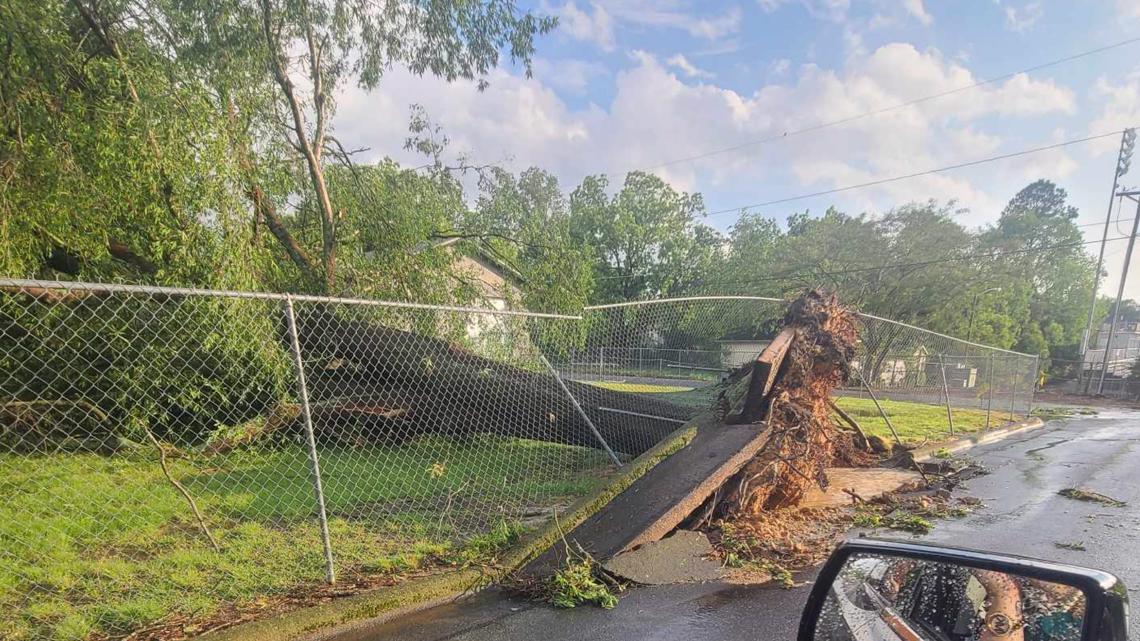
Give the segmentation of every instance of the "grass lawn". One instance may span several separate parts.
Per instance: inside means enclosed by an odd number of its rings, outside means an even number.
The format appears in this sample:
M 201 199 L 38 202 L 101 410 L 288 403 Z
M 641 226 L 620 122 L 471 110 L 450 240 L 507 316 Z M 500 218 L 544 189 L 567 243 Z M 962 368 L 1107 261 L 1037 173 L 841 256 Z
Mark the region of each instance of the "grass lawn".
M 680 392 L 686 392 L 694 389 L 690 386 L 677 386 L 667 385 L 601 381 L 588 381 L 588 384 L 613 391 L 633 393 L 652 394 Z
M 589 384 L 614 391 L 656 395 L 659 398 L 678 405 L 699 409 L 706 409 L 710 407 L 715 394 L 720 389 L 715 385 L 708 385 L 695 388 L 688 386 L 675 386 L 655 384 L 643 384 L 616 382 L 590 381 Z
M 920 443 L 925 440 L 935 441 L 949 438 L 945 406 L 908 401 L 879 400 L 904 443 Z M 718 387 L 714 385 L 696 388 L 626 383 L 594 382 L 590 384 L 616 391 L 657 395 L 658 397 L 680 405 L 702 409 L 708 408 Z M 837 404 L 855 419 L 868 434 L 890 439 L 890 430 L 873 403 L 869 398 L 842 396 L 835 399 Z M 952 408 L 955 430 L 960 433 L 974 432 L 986 428 L 986 414 L 984 410 Z M 1005 423 L 1008 415 L 995 410 L 991 415 L 991 427 L 999 427 Z
M 174 474 L 192 493 L 223 550 L 215 553 L 204 539 L 182 496 L 167 482 L 155 461 L 149 457 L 64 454 L 41 456 L 0 455 L 0 603 L 0 639 L 82 639 L 94 635 L 121 635 L 171 615 L 207 617 L 225 604 L 256 604 L 258 599 L 322 583 L 323 560 L 306 455 L 300 446 L 279 449 L 237 452 L 210 458 L 172 458 Z M 479 437 L 462 445 L 434 436 L 404 446 L 324 449 L 320 455 L 336 566 L 341 577 L 395 575 L 428 565 L 468 563 L 490 558 L 516 538 L 518 511 L 563 503 L 594 488 L 604 462 L 594 450 L 518 439 Z
M 945 406 L 903 401 L 879 400 L 902 440 L 907 443 L 918 443 L 924 440 L 936 441 L 950 438 Z M 836 397 L 836 404 L 853 417 L 868 434 L 890 439 L 892 434 L 870 398 L 846 397 Z M 978 431 L 985 428 L 986 412 L 982 410 L 952 408 L 955 430 L 962 433 Z M 1005 423 L 1008 415 L 996 411 L 991 414 L 991 427 L 998 427 Z

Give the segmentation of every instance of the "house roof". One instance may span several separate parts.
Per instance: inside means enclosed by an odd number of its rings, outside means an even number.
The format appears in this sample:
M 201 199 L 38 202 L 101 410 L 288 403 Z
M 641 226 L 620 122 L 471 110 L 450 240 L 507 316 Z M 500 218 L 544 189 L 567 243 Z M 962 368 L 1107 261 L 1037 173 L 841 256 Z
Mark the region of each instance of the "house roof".
M 412 253 L 416 254 L 433 249 L 455 247 L 460 251 L 472 258 L 480 260 L 485 266 L 495 271 L 503 278 L 512 281 L 516 286 L 525 283 L 526 279 L 519 270 L 504 257 L 483 237 L 455 235 L 457 236 L 434 236 L 418 243 L 412 248 Z

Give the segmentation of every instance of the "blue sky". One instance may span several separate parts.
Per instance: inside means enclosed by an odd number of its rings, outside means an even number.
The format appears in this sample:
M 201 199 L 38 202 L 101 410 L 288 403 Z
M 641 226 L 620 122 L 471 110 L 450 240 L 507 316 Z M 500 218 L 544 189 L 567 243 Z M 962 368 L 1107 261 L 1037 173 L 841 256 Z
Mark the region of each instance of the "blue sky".
M 560 17 L 559 29 L 539 41 L 532 79 L 509 65 L 493 72 L 486 92 L 464 82 L 451 84 L 394 70 L 378 90 L 367 94 L 347 87 L 339 98 L 338 131 L 342 138 L 405 162 L 417 160 L 401 150 L 410 103 L 420 103 L 450 137 L 450 153 L 477 163 L 500 163 L 517 171 L 536 164 L 555 173 L 567 193 L 588 173 L 611 173 L 615 183 L 625 173 L 877 110 L 1140 36 L 1140 0 L 1033 2 L 1001 0 L 527 0 L 523 8 Z M 1140 46 L 1138 42 L 970 90 L 828 128 L 653 169 L 680 189 L 701 192 L 711 212 L 1018 151 L 1140 124 Z M 818 214 L 831 204 L 849 212 L 879 213 L 913 201 L 954 199 L 968 210 L 959 219 L 972 228 L 992 222 L 1011 195 L 1036 178 L 1049 178 L 1067 189 L 1081 212 L 1080 224 L 1104 220 L 1118 139 L 1106 138 L 1016 159 L 759 209 L 778 220 L 805 209 Z M 1101 288 L 1114 293 L 1125 242 L 1108 244 L 1109 277 Z M 728 230 L 738 214 L 731 211 L 707 219 L 716 228 Z M 1140 299 L 1140 272 L 1131 275 L 1127 294 Z M 1124 184 L 1140 186 L 1140 172 L 1125 177 Z M 1100 238 L 1100 227 L 1084 227 L 1090 240 Z

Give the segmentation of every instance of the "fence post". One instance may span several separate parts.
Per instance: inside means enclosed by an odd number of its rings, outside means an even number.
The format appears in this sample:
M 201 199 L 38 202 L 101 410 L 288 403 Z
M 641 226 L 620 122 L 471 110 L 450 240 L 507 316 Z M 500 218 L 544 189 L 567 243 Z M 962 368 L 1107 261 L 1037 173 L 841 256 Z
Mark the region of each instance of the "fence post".
M 584 420 L 595 437 L 615 464 L 619 469 L 623 465 L 621 461 L 613 451 L 565 384 L 560 376 L 543 354 L 539 353 L 538 355 L 542 362 L 556 381 L 582 419 Z
M 284 308 L 290 341 L 291 350 L 296 371 L 298 394 L 301 403 L 302 415 L 306 437 L 312 482 L 318 510 L 318 514 L 326 567 L 326 579 L 329 584 L 335 583 L 335 572 L 324 495 L 305 376 L 292 297 L 286 294 Z
M 1035 397 L 1037 382 L 1040 378 L 1040 356 L 1035 354 L 1034 358 L 1033 377 L 1030 389 L 1030 393 L 1029 400 L 1025 417 L 1028 418 L 1032 414 L 1033 404 Z
M 945 398 L 946 411 L 949 427 L 949 432 L 952 437 L 955 433 L 948 388 L 944 359 L 943 354 L 939 353 L 938 357 L 941 374 L 943 394 Z
M 994 388 L 994 377 L 995 355 L 992 351 L 989 356 L 989 360 L 988 381 L 987 385 L 988 389 L 986 411 L 986 422 L 985 429 L 989 430 Z
M 1014 408 L 1016 396 L 1017 384 L 1017 372 L 1020 359 L 1019 355 L 1015 357 L 1014 365 L 1011 369 L 1011 389 L 1010 396 L 1009 421 L 1013 423 L 1014 417 Z
M 876 396 L 873 392 L 859 369 L 854 369 L 859 377 L 863 387 L 867 392 L 875 405 L 880 415 L 887 425 L 897 444 L 901 446 L 902 442 L 888 416 L 880 404 Z

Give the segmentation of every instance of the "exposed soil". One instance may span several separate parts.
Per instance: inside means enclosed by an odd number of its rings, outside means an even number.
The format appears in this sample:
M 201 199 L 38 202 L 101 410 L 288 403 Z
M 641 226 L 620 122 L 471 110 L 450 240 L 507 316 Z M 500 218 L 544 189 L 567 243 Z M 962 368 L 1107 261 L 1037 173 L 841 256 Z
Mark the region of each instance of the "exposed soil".
M 791 573 L 819 565 L 852 528 L 872 530 L 893 530 L 923 535 L 932 527 L 930 519 L 963 517 L 982 504 L 974 497 L 952 497 L 950 490 L 960 479 L 952 472 L 933 479 L 930 484 L 920 488 L 908 488 L 869 499 L 852 496 L 850 504 L 842 507 L 820 508 L 787 507 L 740 515 L 714 524 L 709 533 L 718 557 L 728 567 L 736 568 L 732 578 L 743 583 L 775 580 L 790 586 Z M 976 466 L 962 465 L 959 469 L 974 475 L 979 470 Z
M 824 469 L 831 466 L 857 467 L 869 465 L 876 459 L 870 454 L 857 448 L 850 434 L 842 432 L 833 424 L 830 400 L 832 391 L 846 380 L 858 337 L 855 312 L 840 304 L 835 294 L 813 289 L 792 303 L 784 319 L 784 327 L 794 329 L 795 337 L 781 367 L 778 379 L 771 393 L 771 403 L 767 417 L 768 441 L 755 458 L 725 485 L 718 512 L 733 519 L 798 505 L 811 484 L 828 485 Z

